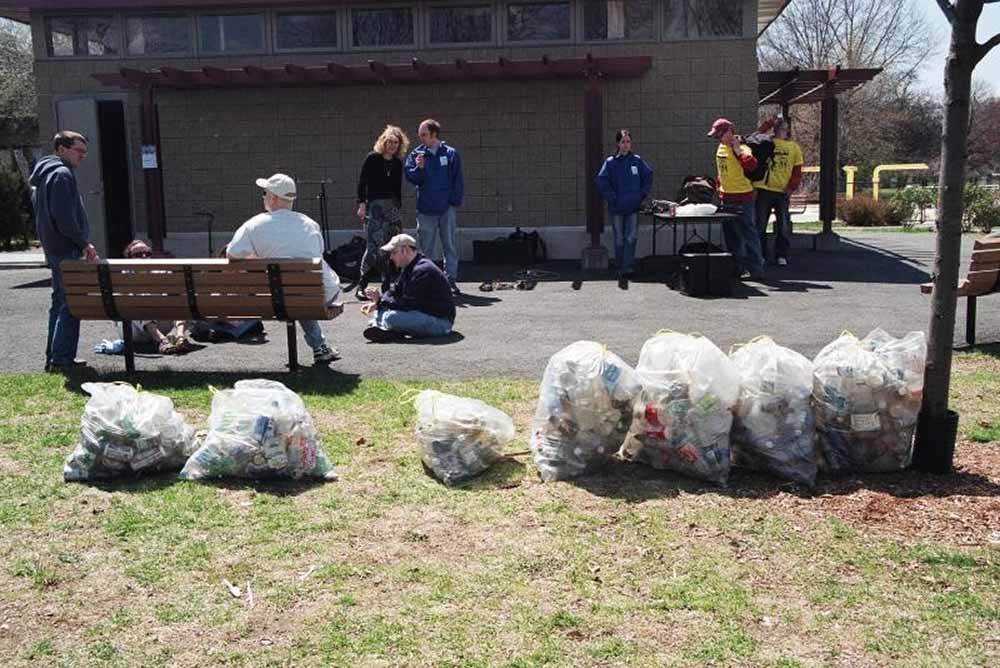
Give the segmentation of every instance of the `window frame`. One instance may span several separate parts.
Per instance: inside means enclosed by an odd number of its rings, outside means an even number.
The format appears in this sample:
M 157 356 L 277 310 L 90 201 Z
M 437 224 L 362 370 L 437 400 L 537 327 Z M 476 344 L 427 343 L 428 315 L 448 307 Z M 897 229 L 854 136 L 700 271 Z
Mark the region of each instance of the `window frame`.
M 586 37 L 585 14 L 585 6 L 588 0 L 574 0 L 577 7 L 577 19 L 579 27 L 579 35 L 578 44 L 612 44 L 635 43 L 654 43 L 664 41 L 661 36 L 661 19 L 665 14 L 665 10 L 657 11 L 657 7 L 665 7 L 665 0 L 649 0 L 652 5 L 652 35 L 647 38 L 632 38 L 626 37 L 611 39 L 590 39 Z
M 194 12 L 196 33 L 195 37 L 196 57 L 203 58 L 228 57 L 242 55 L 267 55 L 273 51 L 270 47 L 271 29 L 270 13 L 265 9 L 260 9 L 255 11 L 239 10 L 200 11 Z M 205 17 L 224 17 L 226 16 L 260 16 L 262 20 L 262 45 L 260 49 L 249 50 L 229 51 L 224 49 L 217 52 L 211 51 L 203 51 L 202 46 L 202 30 L 201 19 Z
M 343 52 L 347 50 L 345 39 L 351 37 L 349 31 L 345 31 L 345 16 L 349 17 L 349 12 L 343 11 L 343 6 L 325 5 L 315 6 L 291 7 L 283 9 L 273 9 L 268 12 L 271 37 L 270 45 L 272 54 L 315 53 L 332 53 Z M 284 48 L 278 48 L 278 21 L 280 15 L 306 15 L 308 14 L 332 14 L 336 17 L 337 27 L 336 31 L 337 43 L 334 47 Z
M 146 13 L 130 12 L 122 12 L 121 20 L 122 26 L 122 38 L 124 45 L 122 58 L 137 59 L 158 58 L 162 59 L 177 58 L 189 58 L 197 54 L 198 39 L 196 15 L 190 12 L 155 11 Z M 191 29 L 190 36 L 189 49 L 182 53 L 160 54 L 134 54 L 128 51 L 128 20 L 134 18 L 184 18 L 188 19 Z
M 44 45 L 45 59 L 60 60 L 104 60 L 116 58 L 125 58 L 124 51 L 125 45 L 124 24 L 119 12 L 111 10 L 107 12 L 87 12 L 73 11 L 45 13 L 42 18 L 42 29 L 44 36 Z M 50 21 L 54 19 L 92 18 L 101 18 L 108 17 L 112 19 L 111 23 L 117 27 L 118 35 L 117 43 L 118 53 L 101 55 L 89 54 L 56 55 L 53 48 L 52 35 Z
M 499 42 L 500 46 L 529 46 L 566 45 L 580 43 L 577 26 L 577 7 L 579 3 L 575 0 L 506 0 L 500 4 L 501 8 L 502 28 L 501 38 Z M 510 5 L 530 5 L 563 4 L 569 4 L 569 35 L 567 39 L 540 40 L 511 40 L 508 33 L 509 9 Z
M 423 26 L 423 36 L 424 42 L 421 49 L 453 49 L 490 47 L 499 45 L 499 28 L 501 7 L 505 7 L 505 3 L 492 0 L 430 0 L 420 3 L 424 15 Z M 452 8 L 483 8 L 490 7 L 491 15 L 491 36 L 489 41 L 467 42 L 431 42 L 431 17 L 433 9 Z
M 423 38 L 423 20 L 422 3 L 418 0 L 410 2 L 394 2 L 382 4 L 349 4 L 346 8 L 347 21 L 345 23 L 347 38 L 345 45 L 345 50 L 351 52 L 418 50 L 424 49 Z M 353 12 L 359 11 L 386 10 L 384 9 L 410 9 L 413 19 L 413 42 L 408 44 L 378 45 L 355 45 L 353 41 Z

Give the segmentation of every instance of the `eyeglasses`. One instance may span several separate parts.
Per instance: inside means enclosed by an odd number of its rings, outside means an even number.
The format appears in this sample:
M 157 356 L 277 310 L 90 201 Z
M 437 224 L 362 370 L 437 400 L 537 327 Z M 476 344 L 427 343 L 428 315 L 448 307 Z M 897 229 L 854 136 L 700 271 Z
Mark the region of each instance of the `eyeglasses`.
M 134 251 L 130 254 L 130 258 L 148 258 L 153 256 L 152 251 L 146 250 L 148 251 Z
M 82 146 L 76 146 L 74 147 L 70 147 L 68 150 L 75 152 L 82 157 L 86 156 L 88 152 L 87 148 Z

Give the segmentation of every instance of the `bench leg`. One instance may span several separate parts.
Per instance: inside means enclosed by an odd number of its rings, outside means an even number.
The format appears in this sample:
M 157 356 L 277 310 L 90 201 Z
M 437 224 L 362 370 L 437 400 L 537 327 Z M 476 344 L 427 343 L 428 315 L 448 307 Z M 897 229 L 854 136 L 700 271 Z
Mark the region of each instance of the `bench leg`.
M 128 320 L 122 321 L 123 332 L 124 350 L 126 369 L 128 373 L 135 373 L 135 364 L 133 338 L 132 321 Z
M 966 343 L 971 346 L 975 344 L 976 303 L 976 296 L 967 296 L 967 303 L 966 328 Z
M 289 361 L 288 366 L 291 371 L 298 371 L 297 350 L 297 334 L 294 319 L 286 322 L 287 332 L 287 337 Z

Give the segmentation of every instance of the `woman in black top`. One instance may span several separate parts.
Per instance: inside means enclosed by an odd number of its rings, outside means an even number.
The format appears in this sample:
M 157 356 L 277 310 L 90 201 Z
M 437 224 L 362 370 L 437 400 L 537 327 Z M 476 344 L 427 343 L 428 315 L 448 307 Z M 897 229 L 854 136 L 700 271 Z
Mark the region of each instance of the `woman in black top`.
M 365 289 L 368 284 L 368 275 L 374 267 L 378 268 L 383 283 L 389 280 L 392 268 L 387 255 L 379 249 L 394 236 L 402 232 L 402 222 L 400 214 L 402 173 L 402 156 L 406 156 L 409 146 L 409 139 L 398 126 L 387 125 L 373 146 L 373 150 L 364 161 L 359 179 L 357 197 L 358 205 L 357 214 L 364 222 L 367 240 L 367 246 L 360 268 L 361 275 L 355 295 L 360 301 L 366 301 Z

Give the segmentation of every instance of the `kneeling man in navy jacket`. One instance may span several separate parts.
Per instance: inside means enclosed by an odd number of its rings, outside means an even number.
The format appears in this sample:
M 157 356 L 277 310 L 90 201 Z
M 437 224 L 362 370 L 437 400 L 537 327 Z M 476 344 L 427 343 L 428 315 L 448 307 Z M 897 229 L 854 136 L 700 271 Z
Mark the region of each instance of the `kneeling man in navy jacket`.
M 369 287 L 365 293 L 372 301 L 362 307 L 362 312 L 373 317 L 363 334 L 369 341 L 380 343 L 403 340 L 406 336 L 419 337 L 445 336 L 451 333 L 456 313 L 448 278 L 433 262 L 418 251 L 416 239 L 407 234 L 397 234 L 380 249 L 389 253 L 390 261 L 400 270 L 400 274 L 383 295 L 378 287 Z

